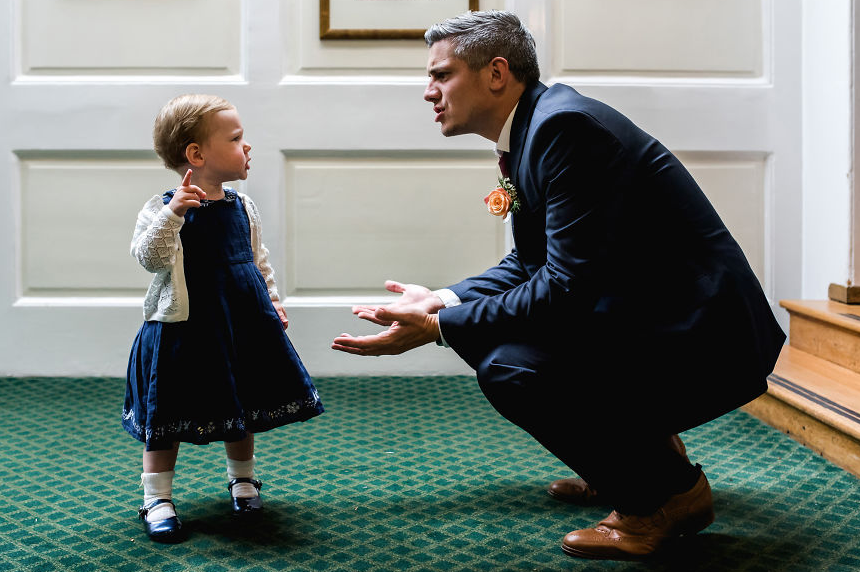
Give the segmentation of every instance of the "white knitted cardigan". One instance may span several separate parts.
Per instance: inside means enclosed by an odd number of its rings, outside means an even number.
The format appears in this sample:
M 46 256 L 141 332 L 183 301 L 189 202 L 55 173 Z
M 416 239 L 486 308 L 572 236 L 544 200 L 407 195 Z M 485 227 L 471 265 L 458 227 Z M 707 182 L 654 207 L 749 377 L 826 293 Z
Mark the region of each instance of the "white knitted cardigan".
M 177 322 L 187 320 L 189 313 L 189 298 L 185 280 L 183 250 L 179 233 L 185 221 L 184 217 L 179 217 L 164 203 L 161 195 L 156 195 L 147 202 L 139 213 L 131 245 L 131 254 L 146 270 L 155 274 L 144 299 L 143 310 L 144 319 L 165 322 Z M 271 301 L 279 301 L 272 268 L 268 261 L 268 250 L 263 243 L 259 213 L 254 203 L 247 195 L 237 193 L 247 213 L 250 223 L 251 244 L 254 262 L 265 280 Z

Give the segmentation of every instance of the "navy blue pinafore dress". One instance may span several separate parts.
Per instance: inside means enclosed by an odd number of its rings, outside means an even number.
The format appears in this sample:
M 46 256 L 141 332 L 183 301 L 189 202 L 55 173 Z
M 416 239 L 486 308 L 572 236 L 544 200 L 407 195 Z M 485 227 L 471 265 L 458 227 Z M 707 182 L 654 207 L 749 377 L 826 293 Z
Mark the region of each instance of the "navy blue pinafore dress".
M 248 432 L 256 433 L 319 415 L 324 409 L 310 377 L 287 336 L 270 300 L 264 278 L 253 261 L 249 221 L 243 202 L 233 190 L 225 189 L 225 198 L 188 211 L 180 233 L 184 256 L 184 268 L 189 297 L 189 319 L 182 322 L 145 321 L 133 342 L 128 367 L 123 427 L 150 450 L 169 449 L 174 441 L 204 444 L 214 441 L 235 441 L 243 439 Z M 165 205 L 172 199 L 174 191 L 168 191 L 163 198 Z

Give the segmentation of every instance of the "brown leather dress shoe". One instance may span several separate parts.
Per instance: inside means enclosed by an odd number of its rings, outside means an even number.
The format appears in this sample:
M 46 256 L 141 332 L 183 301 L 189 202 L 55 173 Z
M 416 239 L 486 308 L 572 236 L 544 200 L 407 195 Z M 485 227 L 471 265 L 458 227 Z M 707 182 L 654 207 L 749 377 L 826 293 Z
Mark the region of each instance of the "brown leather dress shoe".
M 548 491 L 549 495 L 559 500 L 583 506 L 592 506 L 604 503 L 597 492 L 587 482 L 580 478 L 566 478 L 554 481 L 550 484 Z M 685 446 L 678 435 L 671 435 L 669 438 L 669 446 L 687 459 Z
M 582 506 L 591 506 L 601 504 L 601 500 L 596 490 L 591 487 L 586 481 L 580 478 L 566 478 L 553 481 L 548 488 L 549 495 L 559 500 Z
M 672 496 L 661 508 L 647 516 L 626 515 L 614 511 L 595 528 L 579 530 L 568 533 L 564 538 L 562 544 L 563 551 L 570 556 L 595 559 L 628 560 L 639 560 L 656 553 L 670 541 L 680 536 L 694 534 L 709 526 L 714 520 L 713 504 L 710 485 L 702 472 L 697 482 L 689 491 Z

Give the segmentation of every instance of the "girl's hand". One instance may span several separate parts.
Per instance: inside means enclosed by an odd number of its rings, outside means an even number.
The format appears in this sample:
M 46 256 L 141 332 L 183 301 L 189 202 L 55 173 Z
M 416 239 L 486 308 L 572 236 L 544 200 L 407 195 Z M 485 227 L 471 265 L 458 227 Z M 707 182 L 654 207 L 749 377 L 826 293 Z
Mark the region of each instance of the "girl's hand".
M 196 208 L 201 206 L 200 200 L 205 199 L 206 193 L 200 188 L 190 183 L 191 180 L 192 170 L 188 169 L 179 187 L 177 188 L 173 197 L 168 204 L 169 208 L 178 216 L 183 217 L 190 208 Z
M 284 330 L 288 329 L 288 324 L 289 324 L 286 312 L 282 306 L 278 301 L 272 301 L 273 306 L 281 321 Z

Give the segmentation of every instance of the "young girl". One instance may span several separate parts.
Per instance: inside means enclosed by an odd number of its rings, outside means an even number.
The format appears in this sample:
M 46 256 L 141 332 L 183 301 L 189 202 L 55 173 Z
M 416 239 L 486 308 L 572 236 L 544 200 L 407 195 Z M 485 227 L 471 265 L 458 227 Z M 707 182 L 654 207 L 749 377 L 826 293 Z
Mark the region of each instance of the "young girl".
M 154 122 L 154 147 L 166 167 L 184 175 L 179 187 L 150 199 L 139 213 L 130 251 L 145 269 L 155 274 L 144 301 L 144 322 L 133 343 L 128 368 L 123 427 L 144 444 L 142 482 L 145 499 L 138 512 L 151 539 L 167 543 L 180 540 L 181 524 L 172 501 L 172 481 L 180 441 L 200 444 L 225 441 L 228 484 L 234 514 L 253 514 L 261 509 L 260 482 L 254 478 L 254 433 L 317 416 L 324 411 L 313 383 L 285 333 L 289 321 L 280 303 L 266 249 L 261 240 L 260 215 L 250 198 L 221 184 L 248 177 L 250 145 L 245 141 L 237 110 L 224 99 L 206 95 L 183 95 L 168 102 Z

